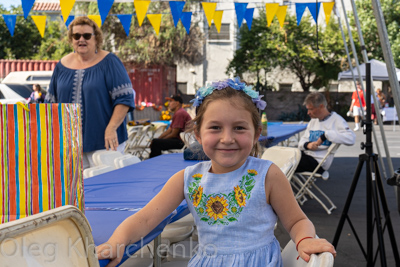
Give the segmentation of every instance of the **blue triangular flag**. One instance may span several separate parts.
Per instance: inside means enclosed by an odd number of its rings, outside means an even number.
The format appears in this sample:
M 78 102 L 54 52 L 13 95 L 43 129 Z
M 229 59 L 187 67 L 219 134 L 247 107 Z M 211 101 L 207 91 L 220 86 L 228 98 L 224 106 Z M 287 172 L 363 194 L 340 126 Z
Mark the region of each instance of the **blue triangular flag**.
M 254 8 L 248 8 L 250 9 L 246 9 L 246 11 L 244 17 L 247 23 L 248 29 L 251 30 L 252 23 L 254 11 Z
M 307 6 L 307 3 L 295 3 L 296 10 L 297 26 L 299 25 L 304 12 Z
M 170 6 L 171 12 L 173 19 L 175 28 L 177 25 L 181 16 L 185 2 L 183 1 L 171 1 L 169 2 Z
M 70 24 L 75 18 L 75 16 L 73 15 L 69 15 L 65 23 L 66 27 L 68 28 Z M 60 15 L 62 21 L 64 21 L 63 18 L 62 14 L 61 17 Z
M 181 17 L 181 22 L 184 27 L 185 27 L 187 34 L 189 34 L 190 30 L 191 21 L 192 13 L 193 12 L 182 12 Z
M 123 14 L 121 15 L 117 15 L 124 29 L 127 36 L 129 36 L 131 22 L 132 20 L 132 15 L 130 14 Z
M 104 22 L 114 2 L 114 0 L 98 0 L 98 8 L 102 22 L 103 25 L 104 23 Z
M 36 0 L 21 0 L 23 12 L 24 13 L 24 17 L 26 20 L 28 16 L 30 11 L 31 10 L 33 5 L 35 1 Z
M 310 12 L 316 23 L 317 23 L 318 16 L 320 8 L 320 3 L 321 5 L 320 1 L 317 6 L 317 3 L 306 3 L 307 6 Z
M 238 23 L 238 27 L 240 28 L 244 17 L 246 12 L 246 10 L 248 3 L 235 3 L 236 16 L 237 16 Z
M 18 15 L 6 15 L 4 14 L 2 15 L 5 22 L 12 37 L 14 35 L 14 31 L 16 23 L 16 16 Z

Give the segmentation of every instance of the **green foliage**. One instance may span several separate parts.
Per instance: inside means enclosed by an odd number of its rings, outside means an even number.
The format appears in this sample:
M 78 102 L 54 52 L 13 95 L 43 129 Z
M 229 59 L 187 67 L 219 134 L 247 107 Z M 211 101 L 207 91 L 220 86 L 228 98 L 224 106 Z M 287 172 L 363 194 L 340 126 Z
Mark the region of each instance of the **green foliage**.
M 258 78 L 260 70 L 267 72 L 277 66 L 290 69 L 298 78 L 304 91 L 309 91 L 311 86 L 317 89 L 328 85 L 330 80 L 335 79 L 340 71 L 340 60 L 344 50 L 339 28 L 337 23 L 331 18 L 330 23 L 322 29 L 319 27 L 317 44 L 316 27 L 312 24 L 310 16 L 304 16 L 299 26 L 297 24 L 295 16 L 288 14 L 285 19 L 286 23 L 281 29 L 276 18 L 268 28 L 264 12 L 261 12 L 259 17 L 253 19 L 253 26 L 251 31 L 241 30 L 239 38 L 240 48 L 236 51 L 235 55 L 228 68 L 227 72 L 241 75 L 246 72 L 256 73 Z M 324 53 L 324 61 L 319 57 L 317 52 L 318 48 Z
M 369 58 L 383 61 L 383 54 L 377 28 L 376 20 L 374 16 L 371 1 L 363 0 L 358 0 L 356 4 L 359 19 L 367 53 Z M 400 66 L 400 8 L 399 1 L 387 0 L 380 0 L 381 6 L 387 28 L 387 32 L 390 43 L 394 61 L 397 66 Z M 351 24 L 355 27 L 355 22 L 353 17 L 350 13 L 349 15 L 351 19 Z M 354 35 L 357 35 L 356 29 L 354 29 Z

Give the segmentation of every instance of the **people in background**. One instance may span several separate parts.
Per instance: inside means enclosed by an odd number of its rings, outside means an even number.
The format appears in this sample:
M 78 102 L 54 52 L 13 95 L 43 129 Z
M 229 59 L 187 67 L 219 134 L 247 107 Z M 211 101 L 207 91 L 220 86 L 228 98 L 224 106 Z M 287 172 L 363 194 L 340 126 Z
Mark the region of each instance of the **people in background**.
M 153 139 L 150 146 L 151 152 L 149 157 L 151 158 L 157 156 L 161 154 L 163 150 L 176 149 L 180 149 L 185 145 L 179 134 L 184 131 L 188 122 L 191 121 L 191 117 L 182 106 L 184 101 L 180 95 L 173 95 L 167 98 L 169 101 L 169 107 L 170 111 L 174 113 L 172 119 L 171 123 L 168 129 L 164 132 L 157 138 Z
M 344 119 L 334 111 L 330 112 L 327 108 L 327 102 L 325 97 L 322 93 L 316 92 L 308 94 L 304 101 L 304 104 L 308 110 L 308 114 L 311 119 L 307 126 L 304 134 L 300 140 L 298 146 L 302 153 L 300 162 L 295 172 L 314 171 L 323 158 L 326 154 L 327 150 L 332 143 L 351 145 L 355 144 L 355 134 L 349 127 Z M 317 172 L 321 174 L 328 170 L 335 156 L 331 153 Z
M 352 97 L 352 101 L 350 107 L 350 111 L 353 112 L 354 117 L 355 121 L 355 126 L 354 131 L 358 131 L 360 127 L 360 123 L 363 112 L 366 106 L 364 97 L 360 82 L 357 81 L 356 86 L 356 90 L 353 92 Z M 361 99 L 361 103 L 360 105 L 360 101 Z
M 40 85 L 38 84 L 34 84 L 33 87 L 33 91 L 27 101 L 27 103 L 33 103 L 31 104 L 38 103 L 43 103 L 45 98 L 45 94 L 42 91 L 42 89 Z
M 386 96 L 383 92 L 381 88 L 377 88 L 376 91 L 379 101 L 379 104 L 381 109 L 385 107 L 386 101 Z
M 282 266 L 282 261 L 280 245 L 274 235 L 274 228 L 278 217 L 295 243 L 300 257 L 308 262 L 312 253 L 329 252 L 336 256 L 335 248 L 326 240 L 315 238 L 315 229 L 312 223 L 302 211 L 294 197 L 289 181 L 279 168 L 270 161 L 257 158 L 257 145 L 261 131 L 259 109 L 264 110 L 266 103 L 260 98 L 259 93 L 237 79 L 215 82 L 210 86 L 199 88 L 193 105 L 199 109 L 193 121 L 192 130 L 210 161 L 203 161 L 178 172 L 172 176 L 159 193 L 142 209 L 121 223 L 107 242 L 97 247 L 98 259 L 110 259 L 109 267 L 115 266 L 121 261 L 126 247 L 144 237 L 185 200 L 195 220 L 199 236 L 198 250 L 189 262 L 187 266 L 222 266 L 226 267 L 259 266 Z
M 102 32 L 94 21 L 84 16 L 74 19 L 69 26 L 68 35 L 68 40 L 75 50 L 61 59 L 54 70 L 46 98 L 47 103 L 75 103 L 80 104 L 82 117 L 83 145 L 83 163 L 84 169 L 94 165 L 92 158 L 94 152 L 102 149 L 123 151 L 127 138 L 127 134 L 125 118 L 128 111 L 134 109 L 134 99 L 135 93 L 124 66 L 117 56 L 101 49 L 103 40 Z

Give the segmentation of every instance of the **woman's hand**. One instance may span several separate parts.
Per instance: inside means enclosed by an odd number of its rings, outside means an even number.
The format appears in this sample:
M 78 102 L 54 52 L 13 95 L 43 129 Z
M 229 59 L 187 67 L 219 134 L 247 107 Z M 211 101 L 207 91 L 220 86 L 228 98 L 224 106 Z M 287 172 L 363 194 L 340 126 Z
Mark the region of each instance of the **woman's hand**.
M 118 244 L 104 243 L 96 247 L 96 250 L 97 256 L 99 260 L 106 259 L 110 259 L 110 262 L 108 263 L 106 267 L 114 267 L 120 263 L 124 254 L 125 246 L 126 245 Z
M 299 255 L 304 261 L 309 262 L 312 253 L 313 254 L 314 254 L 326 252 L 330 252 L 335 258 L 336 256 L 336 252 L 334 246 L 325 239 L 313 238 L 309 238 L 301 241 L 298 245 L 298 251 Z
M 105 146 L 106 150 L 110 150 L 109 149 L 116 151 L 119 144 L 118 141 L 118 137 L 116 129 L 115 129 L 109 125 L 106 129 L 105 132 Z

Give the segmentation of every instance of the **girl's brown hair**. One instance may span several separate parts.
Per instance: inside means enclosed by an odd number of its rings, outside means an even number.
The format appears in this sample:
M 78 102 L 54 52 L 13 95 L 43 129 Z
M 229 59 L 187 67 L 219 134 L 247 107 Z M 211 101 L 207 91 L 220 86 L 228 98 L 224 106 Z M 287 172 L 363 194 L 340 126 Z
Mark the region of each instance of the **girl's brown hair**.
M 188 132 L 194 131 L 196 133 L 200 133 L 202 123 L 204 114 L 208 106 L 212 101 L 219 100 L 229 100 L 230 103 L 236 106 L 241 107 L 250 112 L 252 118 L 252 122 L 256 133 L 261 125 L 261 121 L 259 112 L 252 100 L 251 97 L 242 91 L 236 90 L 229 87 L 219 90 L 215 90 L 203 100 L 202 104 L 196 109 L 196 115 L 195 117 L 188 126 L 187 129 Z M 260 149 L 258 142 L 254 146 L 250 155 L 256 157 L 259 155 Z
M 103 41 L 103 35 L 101 30 L 94 21 L 88 18 L 88 17 L 81 16 L 76 18 L 70 23 L 68 31 L 68 39 L 71 44 L 72 42 L 73 27 L 79 25 L 87 25 L 93 28 L 94 33 L 96 42 L 96 49 L 99 50 L 101 49 Z

